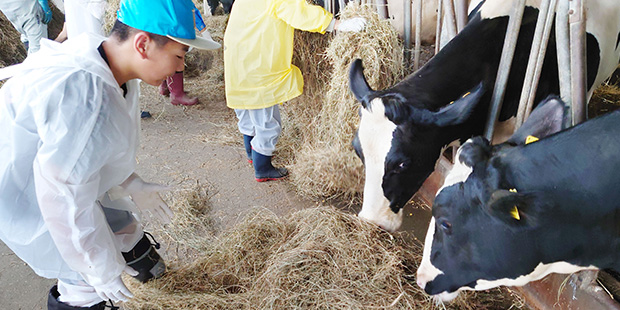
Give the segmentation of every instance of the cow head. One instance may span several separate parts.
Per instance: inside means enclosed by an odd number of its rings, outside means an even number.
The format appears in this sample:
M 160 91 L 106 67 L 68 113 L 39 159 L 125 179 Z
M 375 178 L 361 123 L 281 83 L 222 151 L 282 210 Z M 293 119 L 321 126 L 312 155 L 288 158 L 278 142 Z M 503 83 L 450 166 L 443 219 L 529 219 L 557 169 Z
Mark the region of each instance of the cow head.
M 402 94 L 386 91 L 376 92 L 371 89 L 364 76 L 361 60 L 357 59 L 352 65 L 350 71 L 350 86 L 353 93 L 362 106 L 360 114 L 361 121 L 353 143 L 356 152 L 365 164 L 365 180 L 363 206 L 359 216 L 377 224 L 387 230 L 392 231 L 398 229 L 402 221 L 401 209 L 411 198 L 434 169 L 435 163 L 443 146 L 438 139 L 440 128 L 460 124 L 467 120 L 483 92 L 482 83 L 474 88 L 470 93 L 437 111 L 432 111 L 412 106 Z
M 538 251 L 532 249 L 538 231 L 540 214 L 554 203 L 538 192 L 519 192 L 503 188 L 499 170 L 493 165 L 493 158 L 506 149 L 516 147 L 514 143 L 523 144 L 526 136 L 531 135 L 542 137 L 561 130 L 566 106 L 556 98 L 549 98 L 536 109 L 526 123 L 504 144 L 492 147 L 485 138 L 477 137 L 469 140 L 457 151 L 457 162 L 436 197 L 433 206 L 432 217 L 425 240 L 423 258 L 417 273 L 417 284 L 428 293 L 445 301 L 453 299 L 460 290 L 483 290 L 503 285 L 520 286 L 554 272 L 563 273 L 586 269 L 565 263 L 542 264 Z

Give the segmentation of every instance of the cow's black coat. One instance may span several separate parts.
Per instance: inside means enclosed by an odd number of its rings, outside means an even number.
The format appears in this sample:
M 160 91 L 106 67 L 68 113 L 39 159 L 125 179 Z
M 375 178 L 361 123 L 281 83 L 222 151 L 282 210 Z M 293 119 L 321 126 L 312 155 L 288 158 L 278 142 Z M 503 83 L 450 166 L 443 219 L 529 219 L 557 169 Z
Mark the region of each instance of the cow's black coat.
M 351 74 L 351 89 L 364 106 L 374 98 L 385 97 L 386 116 L 398 125 L 393 137 L 391 150 L 387 156 L 382 186 L 385 197 L 389 200 L 393 211 L 398 212 L 420 187 L 426 178 L 431 174 L 442 147 L 457 139 L 464 141 L 483 132 L 498 68 L 508 21 L 508 17 L 504 16 L 491 19 L 482 19 L 480 13 L 475 13 L 465 28 L 422 68 L 392 87 L 381 91 L 372 91 L 364 96 L 358 96 L 356 88 L 366 81 Z M 499 120 L 505 120 L 515 115 L 517 110 L 538 13 L 538 9 L 526 7 L 501 112 Z M 437 111 L 473 88 L 482 82 L 485 91 L 479 103 L 467 121 L 461 124 L 442 126 L 416 123 L 408 114 L 417 109 L 404 109 L 401 105 L 409 105 L 416 108 Z M 538 102 L 551 94 L 559 94 L 558 75 L 554 30 L 552 30 L 534 103 Z M 600 59 L 600 51 L 596 39 L 588 33 L 587 38 L 587 84 L 589 89 L 593 84 L 598 70 Z M 361 71 L 361 63 L 354 62 L 352 71 Z M 364 150 L 360 149 L 358 143 L 357 154 L 363 155 Z M 391 103 L 397 100 L 400 104 Z

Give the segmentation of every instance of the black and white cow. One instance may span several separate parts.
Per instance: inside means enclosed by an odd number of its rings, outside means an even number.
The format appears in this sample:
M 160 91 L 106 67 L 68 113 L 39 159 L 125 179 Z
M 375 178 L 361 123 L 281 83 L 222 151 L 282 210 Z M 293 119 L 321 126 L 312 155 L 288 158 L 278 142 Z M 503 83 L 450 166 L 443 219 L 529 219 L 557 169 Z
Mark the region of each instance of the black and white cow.
M 494 146 L 481 137 L 470 139 L 459 149 L 457 162 L 435 198 L 431 219 L 425 241 L 422 261 L 417 272 L 417 284 L 428 293 L 442 300 L 451 300 L 462 290 L 483 290 L 500 286 L 519 286 L 542 278 L 551 273 L 570 273 L 587 269 L 609 269 L 620 271 L 620 111 L 613 112 L 528 144 L 523 143 L 530 129 L 534 135 L 545 136 L 544 132 L 534 132 L 537 127 L 560 123 L 561 110 L 553 107 L 562 105 L 559 100 L 553 100 L 534 110 L 530 118 L 507 143 Z M 539 109 L 549 112 L 544 120 L 532 121 Z
M 432 172 L 443 147 L 456 139 L 462 142 L 471 137 L 482 133 L 486 120 L 508 21 L 508 14 L 513 1 L 505 0 L 486 0 L 478 11 L 473 13 L 467 26 L 423 67 L 392 87 L 379 91 L 372 90 L 364 78 L 361 60 L 355 60 L 350 67 L 350 88 L 362 105 L 360 126 L 353 143 L 357 153 L 364 162 L 366 173 L 362 211 L 358 215 L 391 231 L 396 230 L 402 223 L 402 208 Z M 618 65 L 620 58 L 620 0 L 584 0 L 587 13 L 587 82 L 589 94 L 609 76 Z M 504 99 L 500 120 L 507 120 L 516 114 L 538 11 L 537 6 L 540 1 L 528 0 Z M 555 39 L 552 31 L 537 91 L 535 102 L 539 102 L 550 94 L 559 94 Z M 482 83 L 479 103 L 473 100 L 456 100 Z M 454 111 L 468 111 L 467 118 L 453 118 Z

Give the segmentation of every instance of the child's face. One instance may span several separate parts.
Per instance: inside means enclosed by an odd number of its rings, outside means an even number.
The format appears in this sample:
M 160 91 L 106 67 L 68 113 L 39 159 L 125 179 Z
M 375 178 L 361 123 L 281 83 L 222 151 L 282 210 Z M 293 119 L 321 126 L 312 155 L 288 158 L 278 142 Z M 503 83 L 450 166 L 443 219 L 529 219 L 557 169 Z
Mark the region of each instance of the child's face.
M 152 47 L 148 57 L 149 61 L 144 68 L 144 73 L 141 79 L 148 84 L 155 86 L 160 85 L 166 78 L 178 71 L 183 71 L 185 55 L 189 48 L 188 46 L 172 40 L 171 40 L 163 46 L 158 46 L 152 42 Z

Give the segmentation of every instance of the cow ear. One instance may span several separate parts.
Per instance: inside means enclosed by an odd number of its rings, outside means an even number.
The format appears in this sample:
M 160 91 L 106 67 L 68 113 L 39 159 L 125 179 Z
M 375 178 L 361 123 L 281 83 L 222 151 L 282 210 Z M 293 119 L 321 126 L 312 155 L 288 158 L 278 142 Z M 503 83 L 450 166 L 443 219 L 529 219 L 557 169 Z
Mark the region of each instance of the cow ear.
M 395 124 L 399 125 L 409 120 L 411 114 L 420 109 L 415 108 L 411 105 L 406 103 L 406 99 L 401 94 L 397 93 L 387 93 L 378 97 L 381 99 L 384 106 L 384 112 L 386 117 Z
M 534 193 L 519 193 L 514 189 L 508 190 L 500 189 L 492 193 L 488 203 L 489 213 L 512 228 L 533 228 L 537 226 L 541 211 L 545 209 L 546 201 L 541 195 Z
M 471 138 L 462 145 L 459 149 L 457 153 L 457 158 L 459 162 L 464 164 L 469 167 L 473 168 L 477 163 L 488 160 L 491 154 L 492 148 L 488 140 L 480 136 L 476 136 L 478 137 Z
M 467 120 L 479 102 L 484 92 L 483 82 L 482 82 L 468 92 L 464 94 L 456 101 L 441 108 L 436 112 L 420 109 L 415 109 L 410 117 L 413 122 L 422 125 L 432 125 L 442 127 L 461 124 Z
M 507 142 L 513 144 L 525 144 L 529 135 L 537 138 L 543 138 L 560 131 L 562 129 L 564 117 L 568 110 L 566 105 L 558 96 L 550 96 L 541 102 L 532 112 L 528 118 L 516 132 L 509 138 Z
M 364 75 L 363 70 L 364 70 L 361 59 L 357 59 L 350 65 L 349 80 L 349 86 L 356 99 L 361 103 L 364 108 L 367 108 L 368 102 L 375 92 L 370 87 Z

